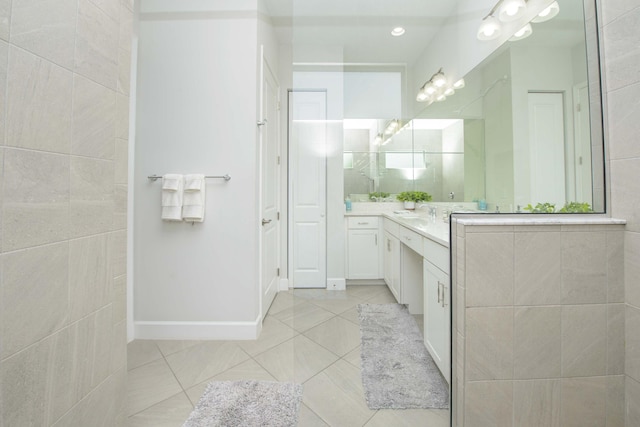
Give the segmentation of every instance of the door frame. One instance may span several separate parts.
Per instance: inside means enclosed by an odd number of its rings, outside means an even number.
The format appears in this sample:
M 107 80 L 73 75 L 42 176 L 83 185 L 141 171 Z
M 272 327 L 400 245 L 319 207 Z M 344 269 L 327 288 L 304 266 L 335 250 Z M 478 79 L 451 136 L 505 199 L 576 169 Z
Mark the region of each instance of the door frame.
M 278 116 L 270 120 L 269 125 L 276 127 L 275 138 L 270 143 L 274 146 L 278 160 L 278 165 L 276 173 L 276 181 L 274 185 L 276 189 L 276 199 L 275 203 L 278 214 L 275 226 L 275 231 L 277 242 L 274 256 L 276 256 L 276 264 L 280 270 L 282 263 L 280 255 L 281 247 L 282 243 L 281 238 L 281 230 L 279 217 L 279 213 L 282 209 L 281 199 L 279 190 L 282 177 L 281 167 L 279 161 L 281 157 L 280 106 L 280 84 L 278 78 L 271 68 L 265 54 L 263 45 L 261 45 L 261 52 L 259 90 L 259 118 L 257 122 L 256 132 L 258 133 L 259 148 L 258 152 L 259 160 L 259 183 L 258 196 L 259 200 L 258 215 L 258 222 L 259 231 L 258 235 L 259 243 L 259 278 L 258 282 L 259 294 L 259 317 L 261 322 L 267 314 L 263 309 L 263 287 L 264 289 L 263 276 L 264 263 L 263 256 L 263 227 L 261 223 L 264 208 L 263 191 L 263 172 L 264 168 L 263 147 L 263 128 L 265 117 L 264 83 L 266 78 L 266 73 L 269 73 L 276 85 L 277 103 L 275 110 Z M 279 277 L 275 280 L 275 289 L 276 293 L 280 290 Z

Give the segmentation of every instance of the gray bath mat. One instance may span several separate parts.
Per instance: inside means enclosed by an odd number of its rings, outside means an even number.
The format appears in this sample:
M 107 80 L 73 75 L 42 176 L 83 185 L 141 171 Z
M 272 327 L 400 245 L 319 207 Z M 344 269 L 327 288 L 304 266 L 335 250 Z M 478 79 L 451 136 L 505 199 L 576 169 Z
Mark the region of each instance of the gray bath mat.
M 260 426 L 279 427 L 292 427 L 297 425 L 298 415 L 302 394 L 302 386 L 298 384 L 263 381 L 215 381 L 208 384 L 204 393 L 183 427 L 256 427 Z
M 443 409 L 449 407 L 449 387 L 424 345 L 422 335 L 414 319 L 409 313 L 406 306 L 398 304 L 358 304 L 362 345 L 361 348 L 362 378 L 367 405 L 371 409 L 386 409 L 431 408 Z

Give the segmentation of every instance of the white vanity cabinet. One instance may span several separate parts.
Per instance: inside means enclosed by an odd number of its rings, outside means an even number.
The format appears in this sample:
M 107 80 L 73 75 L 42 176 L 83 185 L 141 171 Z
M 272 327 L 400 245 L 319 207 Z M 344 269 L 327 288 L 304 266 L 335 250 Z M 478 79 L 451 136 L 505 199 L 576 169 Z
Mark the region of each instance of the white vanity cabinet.
M 379 218 L 372 216 L 366 217 L 347 217 L 347 279 L 382 279 L 381 247 L 382 243 L 380 236 L 379 225 Z
M 443 246 L 429 240 L 425 239 L 424 244 L 423 276 L 424 284 L 424 339 L 425 345 L 446 380 L 450 383 L 450 296 L 449 263 L 448 249 Z
M 384 233 L 383 256 L 384 262 L 384 279 L 397 301 L 401 301 L 400 272 L 400 242 L 398 238 L 394 236 L 389 232 L 385 230 Z

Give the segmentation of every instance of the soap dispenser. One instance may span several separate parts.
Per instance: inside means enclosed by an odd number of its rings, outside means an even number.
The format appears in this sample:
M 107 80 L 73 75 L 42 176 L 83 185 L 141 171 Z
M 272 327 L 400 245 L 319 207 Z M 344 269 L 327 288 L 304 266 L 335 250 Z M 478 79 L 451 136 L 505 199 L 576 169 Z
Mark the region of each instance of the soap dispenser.
M 352 210 L 352 203 L 349 197 L 348 196 L 345 200 L 345 203 L 346 211 L 349 212 Z

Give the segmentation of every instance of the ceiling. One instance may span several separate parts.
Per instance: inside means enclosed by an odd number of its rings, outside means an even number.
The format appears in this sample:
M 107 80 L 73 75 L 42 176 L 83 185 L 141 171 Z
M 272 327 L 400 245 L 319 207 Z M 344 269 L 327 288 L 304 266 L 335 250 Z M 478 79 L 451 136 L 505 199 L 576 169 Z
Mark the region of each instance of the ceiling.
M 281 43 L 292 43 L 296 46 L 318 46 L 342 49 L 342 63 L 392 63 L 411 64 L 419 57 L 445 20 L 456 7 L 456 0 L 265 0 L 268 13 L 271 17 L 278 38 Z M 405 27 L 406 32 L 403 36 L 395 37 L 390 34 L 392 29 L 399 26 Z

